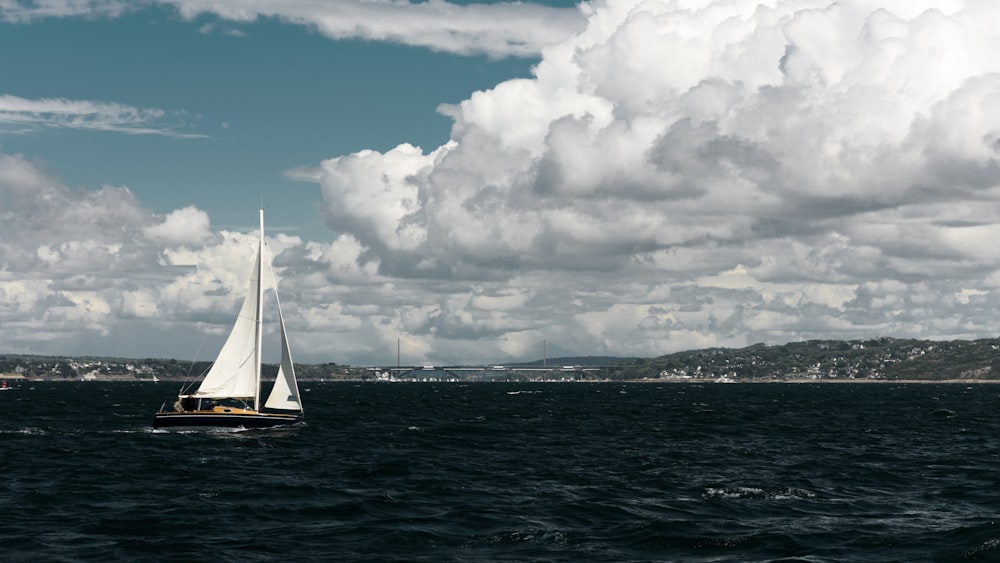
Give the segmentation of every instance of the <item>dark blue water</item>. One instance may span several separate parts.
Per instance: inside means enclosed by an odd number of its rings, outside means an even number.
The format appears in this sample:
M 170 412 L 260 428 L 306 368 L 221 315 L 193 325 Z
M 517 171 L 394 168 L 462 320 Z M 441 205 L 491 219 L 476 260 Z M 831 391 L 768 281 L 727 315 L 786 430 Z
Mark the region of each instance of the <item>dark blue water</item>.
M 1000 561 L 1000 385 L 796 384 L 402 384 L 304 383 L 307 426 L 281 431 L 154 433 L 149 428 L 152 414 L 175 390 L 173 383 L 21 383 L 17 390 L 0 393 L 0 561 L 190 561 L 878 561 Z

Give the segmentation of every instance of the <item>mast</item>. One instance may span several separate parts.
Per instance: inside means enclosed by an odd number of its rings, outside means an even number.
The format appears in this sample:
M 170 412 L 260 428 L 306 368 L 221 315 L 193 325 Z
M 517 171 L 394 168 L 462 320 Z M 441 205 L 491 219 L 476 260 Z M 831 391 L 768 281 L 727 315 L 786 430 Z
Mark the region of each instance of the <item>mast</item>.
M 262 273 L 263 275 L 264 245 L 264 235 L 263 208 L 259 208 L 259 247 L 257 265 L 257 304 L 255 328 L 255 336 L 256 342 L 254 355 L 255 367 L 254 410 L 259 410 L 259 401 L 261 390 L 262 337 L 263 290 Z

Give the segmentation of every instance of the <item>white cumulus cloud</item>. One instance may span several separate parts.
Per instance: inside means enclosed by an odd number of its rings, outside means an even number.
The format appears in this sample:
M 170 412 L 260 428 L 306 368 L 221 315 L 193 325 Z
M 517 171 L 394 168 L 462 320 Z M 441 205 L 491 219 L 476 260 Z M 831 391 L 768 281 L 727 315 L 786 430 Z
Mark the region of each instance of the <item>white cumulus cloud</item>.
M 1000 29 L 1000 4 L 973 0 L 704 0 L 598 0 L 560 11 L 520 3 L 458 6 L 445 2 L 213 2 L 171 1 L 186 18 L 211 13 L 232 27 L 267 16 L 311 27 L 330 37 L 364 37 L 460 53 L 539 54 L 532 77 L 507 81 L 439 109 L 454 121 L 449 141 L 438 147 L 399 146 L 335 156 L 287 174 L 318 186 L 333 242 L 321 243 L 273 232 L 268 237 L 297 360 L 395 364 L 398 342 L 403 363 L 498 362 L 570 354 L 656 355 L 683 349 L 808 339 L 874 336 L 961 338 L 997 335 L 1000 220 Z M 208 215 L 192 206 L 160 216 L 147 211 L 126 187 L 70 190 L 24 155 L 0 154 L 0 339 L 17 349 L 94 350 L 84 334 L 102 335 L 102 342 L 136 342 L 136 334 L 180 334 L 169 353 L 184 357 L 205 330 L 221 335 L 237 307 L 253 250 L 253 229 L 211 231 Z M 37 119 L 71 122 L 101 112 L 60 102 L 48 108 L 7 97 L 6 124 Z M 5 19 L 31 20 L 26 3 L 0 4 Z M 77 3 L 50 3 L 49 15 L 81 9 Z M 121 123 L 157 121 L 124 110 Z M 111 5 L 96 1 L 85 5 L 95 11 Z
M 195 245 L 206 242 L 211 236 L 210 219 L 206 213 L 192 206 L 189 206 L 172 212 L 165 217 L 163 222 L 146 228 L 144 233 L 150 237 L 176 244 L 186 244 Z
M 1000 33 L 992 25 L 1000 8 L 980 1 L 778 0 L 749 2 L 596 0 L 586 5 L 587 25 L 579 33 L 544 48 L 533 77 L 500 84 L 441 110 L 455 121 L 450 142 L 426 154 L 404 145 L 383 154 L 368 151 L 327 160 L 308 177 L 321 185 L 328 224 L 357 237 L 384 274 L 437 282 L 459 295 L 472 295 L 460 281 L 483 282 L 499 297 L 509 286 L 534 292 L 523 310 L 496 305 L 510 321 L 496 336 L 511 339 L 515 325 L 539 341 L 546 332 L 578 349 L 653 354 L 699 343 L 714 346 L 883 333 L 902 336 L 963 337 L 997 332 L 974 299 L 996 299 L 980 288 L 995 274 L 1000 144 L 1000 65 L 993 56 L 1000 45 Z M 475 334 L 485 326 L 474 308 L 441 299 L 432 307 L 412 311 L 405 328 L 436 338 Z

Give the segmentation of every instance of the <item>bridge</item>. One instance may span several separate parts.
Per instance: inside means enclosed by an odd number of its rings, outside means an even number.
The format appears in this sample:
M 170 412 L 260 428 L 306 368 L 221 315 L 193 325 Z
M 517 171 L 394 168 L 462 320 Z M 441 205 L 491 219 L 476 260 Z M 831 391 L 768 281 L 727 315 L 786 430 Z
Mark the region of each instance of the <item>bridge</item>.
M 417 366 L 398 366 L 384 367 L 374 366 L 365 368 L 374 379 L 382 381 L 402 381 L 425 380 L 445 381 L 454 380 L 482 380 L 495 381 L 513 379 L 561 380 L 568 379 L 593 379 L 597 376 L 621 369 L 623 366 L 613 365 L 511 366 L 495 365 L 419 365 Z

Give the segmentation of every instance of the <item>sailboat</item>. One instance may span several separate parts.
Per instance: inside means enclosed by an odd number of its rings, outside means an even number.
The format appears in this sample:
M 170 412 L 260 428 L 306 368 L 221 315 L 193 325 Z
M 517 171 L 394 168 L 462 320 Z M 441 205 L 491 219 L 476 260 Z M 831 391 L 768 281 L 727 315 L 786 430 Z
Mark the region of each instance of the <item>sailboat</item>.
M 271 392 L 261 406 L 262 321 L 264 288 L 262 280 L 265 261 L 263 209 L 260 214 L 259 245 L 246 296 L 231 332 L 213 364 L 201 379 L 181 388 L 171 411 L 166 402 L 154 416 L 153 428 L 263 428 L 292 425 L 302 421 L 305 414 L 300 398 L 275 282 L 275 297 L 281 344 L 281 361 Z M 267 268 L 274 280 L 273 272 L 267 260 Z

